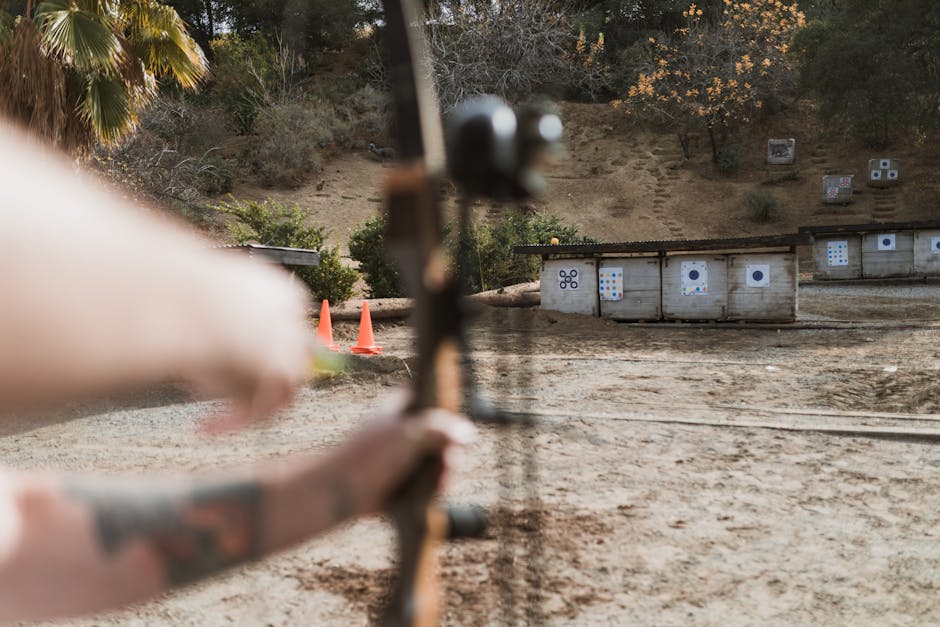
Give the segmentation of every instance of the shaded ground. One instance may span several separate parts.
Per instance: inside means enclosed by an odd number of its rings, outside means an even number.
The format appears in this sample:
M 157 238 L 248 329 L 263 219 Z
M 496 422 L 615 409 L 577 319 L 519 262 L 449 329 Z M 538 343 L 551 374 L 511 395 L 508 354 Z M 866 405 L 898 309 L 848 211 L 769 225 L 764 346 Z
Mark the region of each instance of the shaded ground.
M 537 413 L 540 426 L 523 434 L 487 427 L 459 470 L 450 498 L 490 506 L 499 522 L 486 540 L 447 547 L 443 562 L 447 625 L 548 623 L 554 625 L 613 624 L 925 624 L 940 614 L 940 488 L 935 480 L 940 454 L 926 434 L 940 430 L 937 391 L 940 290 L 936 286 L 844 287 L 812 285 L 801 293 L 802 322 L 795 325 L 631 325 L 538 311 L 490 310 L 473 334 L 477 375 L 484 393 L 504 405 Z M 381 324 L 376 333 L 386 355 L 331 382 L 311 385 L 280 422 L 266 430 L 208 441 L 195 428 L 212 403 L 182 403 L 157 391 L 140 407 L 93 408 L 44 425 L 24 420 L 0 433 L 0 456 L 11 467 L 135 473 L 206 469 L 332 446 L 360 423 L 362 414 L 405 378 L 413 339 L 406 326 Z M 256 565 L 151 604 L 73 625 L 356 625 L 366 623 L 380 605 L 390 574 L 390 528 L 381 521 L 365 521 Z M 812 430 L 864 428 L 919 432 L 906 440 L 831 435 Z M 337 324 L 341 344 L 348 344 L 355 327 Z M 535 477 L 539 498 L 533 499 L 523 484 Z

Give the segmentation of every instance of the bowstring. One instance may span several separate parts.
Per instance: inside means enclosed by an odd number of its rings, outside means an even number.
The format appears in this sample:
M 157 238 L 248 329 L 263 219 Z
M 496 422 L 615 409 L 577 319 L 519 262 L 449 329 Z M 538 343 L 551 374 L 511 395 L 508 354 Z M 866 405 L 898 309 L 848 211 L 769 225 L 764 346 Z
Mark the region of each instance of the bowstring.
M 495 447 L 500 501 L 494 526 L 498 544 L 495 572 L 503 624 L 513 626 L 523 624 L 533 626 L 544 624 L 542 585 L 543 577 L 543 517 L 540 490 L 540 472 L 536 450 L 536 418 L 529 412 L 513 413 L 513 417 L 501 427 L 502 433 Z M 502 343 L 509 349 L 496 351 L 497 393 L 504 398 L 511 397 L 514 393 L 531 391 L 534 381 L 534 366 L 531 358 L 533 346 L 533 317 L 531 311 L 509 307 L 508 338 L 516 340 Z M 458 207 L 458 276 L 465 293 L 470 290 L 470 200 L 462 195 Z M 467 334 L 463 333 L 461 338 L 465 374 L 468 378 L 468 390 L 475 390 L 474 364 L 470 357 L 471 347 Z M 516 566 L 522 557 L 521 577 Z M 516 503 L 522 509 L 516 512 Z M 515 488 L 521 484 L 521 492 Z M 524 622 L 519 621 L 521 612 Z

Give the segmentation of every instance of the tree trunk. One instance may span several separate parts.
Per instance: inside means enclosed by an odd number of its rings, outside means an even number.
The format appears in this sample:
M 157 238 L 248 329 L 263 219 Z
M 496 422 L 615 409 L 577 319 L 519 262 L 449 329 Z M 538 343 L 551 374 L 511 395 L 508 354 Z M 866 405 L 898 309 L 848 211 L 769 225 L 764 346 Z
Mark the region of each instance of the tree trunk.
M 714 129 L 712 125 L 709 125 L 707 128 L 712 151 L 712 159 L 713 163 L 718 163 L 718 151 L 719 147 L 717 138 L 716 138 Z
M 213 0 L 204 0 L 204 6 L 206 21 L 207 34 L 210 41 L 215 39 L 216 35 L 214 13 Z
M 691 149 L 690 145 L 689 134 L 681 131 L 677 133 L 682 152 L 685 159 L 691 159 Z
M 540 283 L 536 281 L 480 293 L 469 296 L 470 300 L 484 305 L 498 307 L 531 307 L 540 305 Z M 389 298 L 387 299 L 369 299 L 370 314 L 372 319 L 398 319 L 407 317 L 412 312 L 413 302 L 411 298 Z M 341 321 L 359 321 L 361 314 L 363 301 L 357 300 L 352 300 L 340 305 L 332 306 L 330 312 L 332 320 Z

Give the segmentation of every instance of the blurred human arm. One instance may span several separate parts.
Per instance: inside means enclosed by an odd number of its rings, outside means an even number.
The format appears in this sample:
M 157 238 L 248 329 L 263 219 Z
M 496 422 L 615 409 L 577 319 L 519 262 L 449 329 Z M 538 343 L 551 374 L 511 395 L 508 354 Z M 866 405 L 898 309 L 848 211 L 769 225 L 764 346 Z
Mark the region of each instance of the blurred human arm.
M 305 320 L 306 296 L 280 271 L 209 249 L 211 245 L 176 225 L 147 212 L 79 174 L 65 159 L 42 149 L 13 128 L 0 123 L 0 411 L 33 407 L 171 378 L 185 378 L 210 393 L 233 398 L 233 423 L 264 417 L 285 404 L 307 373 L 310 342 Z
M 289 546 L 350 518 L 379 512 L 419 461 L 432 452 L 450 453 L 455 445 L 469 442 L 474 428 L 464 419 L 437 409 L 404 419 L 391 415 L 374 422 L 327 455 L 304 455 L 200 481 L 176 480 L 120 481 L 88 478 L 68 479 L 28 474 L 0 474 L 0 621 L 37 620 L 95 612 L 136 602 Z

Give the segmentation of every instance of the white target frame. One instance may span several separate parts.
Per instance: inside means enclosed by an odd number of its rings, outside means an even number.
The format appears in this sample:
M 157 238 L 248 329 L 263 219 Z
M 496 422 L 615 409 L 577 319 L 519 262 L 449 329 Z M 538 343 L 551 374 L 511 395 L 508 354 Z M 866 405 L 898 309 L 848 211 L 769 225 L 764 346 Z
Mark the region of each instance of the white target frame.
M 893 251 L 897 250 L 897 238 L 896 234 L 879 234 L 877 237 L 877 250 L 882 252 L 889 251 Z
M 746 278 L 746 286 L 750 288 L 769 288 L 771 284 L 770 281 L 770 264 L 751 264 L 745 266 Z
M 563 268 L 558 271 L 558 277 L 559 281 L 558 285 L 560 290 L 570 290 L 574 291 L 579 289 L 580 285 L 580 279 L 579 270 L 575 268 Z
M 703 296 L 708 294 L 708 263 L 704 261 L 682 261 L 680 269 L 681 273 L 680 278 L 680 291 L 683 296 Z

